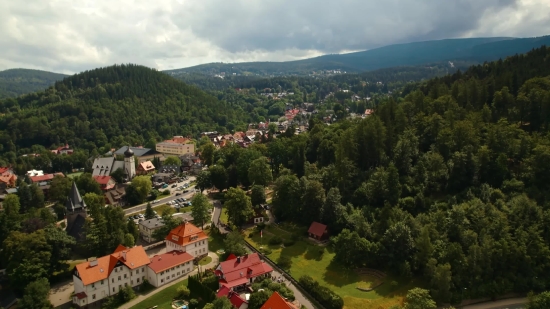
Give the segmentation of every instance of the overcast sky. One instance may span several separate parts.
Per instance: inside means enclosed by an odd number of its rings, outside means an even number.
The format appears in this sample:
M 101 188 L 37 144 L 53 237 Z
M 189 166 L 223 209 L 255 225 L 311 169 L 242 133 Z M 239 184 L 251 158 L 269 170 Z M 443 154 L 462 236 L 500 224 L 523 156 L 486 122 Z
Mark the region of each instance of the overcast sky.
M 116 63 L 137 63 L 163 70 L 185 67 L 208 62 L 275 61 L 290 60 L 326 54 L 363 50 L 396 43 L 448 38 L 491 36 L 531 37 L 550 34 L 550 0 L 142 0 L 0 0 L 0 70 L 19 67 L 40 69 L 65 73 L 72 73 Z

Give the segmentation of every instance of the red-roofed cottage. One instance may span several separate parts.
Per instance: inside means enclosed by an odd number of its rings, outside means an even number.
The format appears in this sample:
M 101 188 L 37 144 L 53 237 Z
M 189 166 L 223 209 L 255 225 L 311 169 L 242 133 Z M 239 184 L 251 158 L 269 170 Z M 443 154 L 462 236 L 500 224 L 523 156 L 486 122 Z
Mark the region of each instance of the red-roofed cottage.
M 254 253 L 228 260 L 227 260 L 219 264 L 215 272 L 219 279 L 220 287 L 225 286 L 231 289 L 248 285 L 258 278 L 270 277 L 273 270 L 271 266 L 260 259 L 258 253 Z
M 208 254 L 208 237 L 203 230 L 188 222 L 184 222 L 172 230 L 170 232 L 166 238 L 166 245 L 167 251 L 179 250 L 180 251 L 186 252 L 197 259 L 199 259 Z
M 129 248 L 119 245 L 113 254 L 101 257 L 95 260 L 86 262 L 76 265 L 73 275 L 74 290 L 73 303 L 79 307 L 86 307 L 90 304 L 94 303 L 117 293 L 127 285 L 134 287 L 141 284 L 146 277 L 146 267 L 150 262 L 149 258 L 142 246 L 138 246 Z
M 8 167 L 0 167 L 0 186 L 3 186 L 2 185 L 6 188 L 11 188 L 15 187 L 17 179 L 17 177 L 13 171 L 12 168 Z
M 193 270 L 193 263 L 194 257 L 186 252 L 180 251 L 172 251 L 160 255 L 156 255 L 150 259 L 150 263 L 147 268 L 147 276 L 148 280 L 153 286 L 158 287 L 178 279 L 189 273 L 189 272 Z
M 115 180 L 110 176 L 106 176 L 96 175 L 92 178 L 98 183 L 99 183 L 101 190 L 106 191 L 110 190 L 114 188 L 116 184 Z
M 299 308 L 292 303 L 284 299 L 278 292 L 274 292 L 268 300 L 264 303 L 260 309 L 297 309 Z
M 326 225 L 316 222 L 312 222 L 312 223 L 308 231 L 309 238 L 310 237 L 320 241 L 328 238 L 328 230 Z

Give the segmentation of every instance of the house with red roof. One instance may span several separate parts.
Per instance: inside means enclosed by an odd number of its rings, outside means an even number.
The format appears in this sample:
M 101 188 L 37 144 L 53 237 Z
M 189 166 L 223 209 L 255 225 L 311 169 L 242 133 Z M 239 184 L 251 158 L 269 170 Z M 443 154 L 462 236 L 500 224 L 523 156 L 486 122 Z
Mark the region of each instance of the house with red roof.
M 298 309 L 299 307 L 290 302 L 285 299 L 277 292 L 273 292 L 273 293 L 269 299 L 264 303 L 260 309 Z
M 199 259 L 208 254 L 208 237 L 203 230 L 188 222 L 184 222 L 169 232 L 166 238 L 166 245 L 167 251 L 171 251 L 176 250 L 186 252 L 195 258 Z
M 138 246 L 129 248 L 119 245 L 112 254 L 76 265 L 73 273 L 74 293 L 72 298 L 73 304 L 80 308 L 86 307 L 118 293 L 122 289 L 127 286 L 134 287 L 141 284 L 146 278 L 146 267 L 151 262 L 142 246 Z
M 234 308 L 241 309 L 247 309 L 248 307 L 248 302 L 244 299 L 237 293 L 235 292 L 231 289 L 226 286 L 222 286 L 218 291 L 216 295 L 218 298 L 221 297 L 227 297 L 233 306 Z
M 328 234 L 328 230 L 326 225 L 313 221 L 308 231 L 308 233 L 309 237 L 313 238 L 319 241 L 321 241 L 327 239 L 329 235 Z
M 96 175 L 91 177 L 100 185 L 101 190 L 106 191 L 108 191 L 114 188 L 116 184 L 115 180 L 110 176 L 104 176 Z
M 155 168 L 155 167 L 151 161 L 150 160 L 139 163 L 136 172 L 139 175 L 145 175 L 151 172 L 154 172 Z
M 225 286 L 230 289 L 232 289 L 244 287 L 250 284 L 256 280 L 271 276 L 273 269 L 270 265 L 262 261 L 257 253 L 253 253 L 226 260 L 218 265 L 215 273 L 219 280 L 220 287 Z
M 0 167 L 0 187 L 8 188 L 12 188 L 16 186 L 17 177 L 13 171 L 12 168 L 8 167 Z
M 172 251 L 160 255 L 156 255 L 150 259 L 150 263 L 147 267 L 147 276 L 149 283 L 156 287 L 159 287 L 175 280 L 177 280 L 186 275 L 193 270 L 193 263 L 194 257 L 187 252 L 179 251 Z
M 70 145 L 66 144 L 65 145 L 57 148 L 58 149 L 51 150 L 51 152 L 57 155 L 65 154 L 70 155 L 73 153 L 73 149 L 68 146 Z

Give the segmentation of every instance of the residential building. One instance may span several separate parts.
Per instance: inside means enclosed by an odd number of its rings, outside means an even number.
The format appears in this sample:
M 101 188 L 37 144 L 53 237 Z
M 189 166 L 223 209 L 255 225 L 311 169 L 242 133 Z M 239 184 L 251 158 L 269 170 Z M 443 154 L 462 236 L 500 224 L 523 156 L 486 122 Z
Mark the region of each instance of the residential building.
M 29 176 L 29 180 L 30 179 L 32 183 L 37 184 L 40 186 L 44 186 L 48 184 L 52 181 L 55 176 L 58 176 L 65 177 L 63 173 L 45 174 L 41 173 L 43 174 L 41 174 L 34 176 Z
M 119 245 L 112 254 L 76 265 L 73 275 L 74 290 L 73 299 L 73 304 L 81 308 L 97 302 L 116 294 L 122 289 L 128 286 L 134 287 L 141 284 L 147 278 L 146 269 L 150 260 L 142 246 L 138 246 L 129 248 Z
M 151 161 L 146 161 L 138 164 L 137 171 L 136 170 L 137 175 L 145 175 L 154 171 L 155 169 L 155 167 Z
M 235 309 L 247 309 L 248 307 L 248 302 L 244 299 L 237 293 L 235 292 L 231 289 L 225 286 L 222 286 L 218 291 L 216 295 L 216 297 L 227 297 Z
M 122 153 L 124 156 L 124 161 L 119 161 L 114 157 L 96 158 L 92 166 L 93 171 L 92 172 L 92 176 L 110 176 L 114 172 L 119 169 L 121 169 L 128 180 L 130 180 L 136 176 L 136 171 L 135 160 L 134 158 L 135 154 L 132 147 L 127 146 L 125 151 Z M 114 153 L 117 154 L 118 151 Z
M 219 264 L 215 272 L 219 279 L 220 287 L 225 286 L 230 289 L 238 288 L 240 287 L 249 285 L 256 280 L 265 278 L 270 276 L 273 270 L 271 266 L 260 259 L 259 255 L 257 253 L 253 253 L 237 257 L 231 256 L 225 261 Z
M 17 178 L 11 167 L 0 167 L 0 186 L 1 186 L 5 188 L 12 188 L 16 186 Z
M 309 238 L 310 237 L 320 241 L 325 240 L 328 238 L 328 230 L 326 225 L 313 221 L 308 231 Z
M 147 219 L 140 222 L 139 222 L 138 226 L 140 233 L 141 237 L 146 241 L 150 243 L 154 241 L 153 235 L 154 231 L 164 226 L 164 224 L 161 218 L 153 218 L 151 219 Z
M 180 250 L 188 253 L 197 259 L 199 259 L 208 254 L 208 238 L 203 230 L 188 222 L 184 222 L 172 230 L 170 232 L 166 238 L 166 251 Z
M 194 257 L 189 254 L 189 253 L 181 251 L 172 251 L 160 255 L 156 255 L 150 259 L 150 262 L 147 267 L 147 278 L 150 284 L 156 287 L 159 287 L 178 279 L 186 275 L 194 269 L 194 265 L 193 263 Z
M 264 303 L 260 309 L 299 309 L 300 307 L 282 297 L 279 293 L 275 291 L 268 300 Z
M 106 191 L 112 190 L 116 185 L 116 183 L 114 179 L 110 176 L 104 176 L 96 175 L 91 177 L 100 185 L 101 190 Z
M 76 182 L 73 182 L 72 186 L 71 191 L 67 199 L 65 207 L 67 224 L 66 230 L 67 234 L 74 237 L 77 241 L 85 239 L 84 231 L 83 231 L 85 222 L 87 217 L 87 206 L 80 194 L 76 185 Z
M 182 136 L 174 136 L 173 138 L 156 144 L 156 151 L 165 155 L 175 155 L 179 156 L 187 154 L 194 154 L 195 150 L 195 144 L 191 142 L 191 140 Z
M 60 155 L 65 154 L 69 155 L 73 153 L 73 149 L 68 146 L 70 145 L 66 144 L 65 145 L 57 148 L 58 149 L 51 150 L 51 152 L 57 155 Z
M 126 202 L 124 198 L 126 194 L 126 189 L 127 185 L 125 184 L 117 184 L 113 189 L 106 192 L 105 191 L 104 197 L 105 195 L 106 204 L 114 206 L 123 206 L 127 203 Z

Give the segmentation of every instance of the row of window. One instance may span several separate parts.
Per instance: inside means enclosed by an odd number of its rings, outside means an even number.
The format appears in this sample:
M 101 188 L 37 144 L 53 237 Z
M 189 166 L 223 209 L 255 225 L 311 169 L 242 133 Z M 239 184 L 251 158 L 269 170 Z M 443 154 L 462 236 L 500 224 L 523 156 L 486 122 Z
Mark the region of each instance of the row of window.
M 145 276 L 142 276 L 142 278 L 137 278 L 136 283 L 138 284 L 143 281 L 145 280 Z M 95 300 L 96 298 L 96 294 L 92 294 L 92 300 Z M 112 288 L 114 294 L 116 291 L 116 287 L 115 287 Z M 119 285 L 118 290 L 120 291 L 122 287 L 122 285 Z M 129 283 L 124 283 L 124 287 L 126 287 L 128 284 Z M 133 281 L 132 279 L 130 284 L 133 285 Z
M 181 264 L 161 272 L 160 274 L 163 275 L 165 273 L 169 273 L 167 272 L 174 271 L 175 269 L 179 269 L 181 266 L 183 269 L 184 265 L 188 265 L 192 262 L 190 261 L 187 262 L 182 264 Z
M 173 280 L 173 278 L 182 276 L 189 272 L 190 272 L 190 270 L 192 269 L 188 268 L 187 267 L 186 272 L 178 272 L 175 274 L 170 275 L 172 276 L 167 276 L 166 279 L 166 281 L 169 281 L 171 277 Z M 165 279 L 161 279 L 161 283 L 164 283 Z M 162 273 L 161 274 L 162 276 Z

